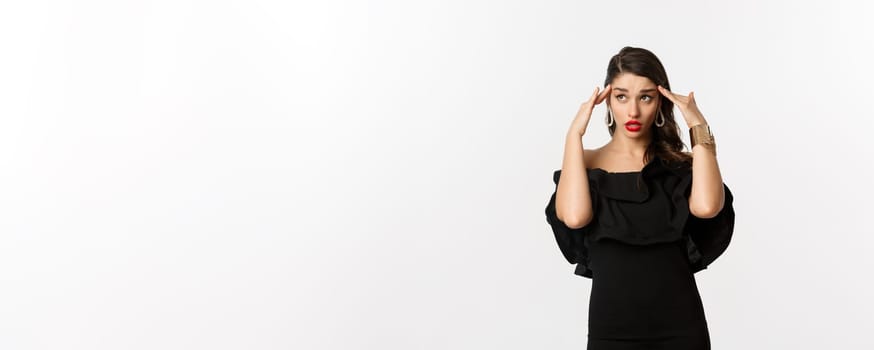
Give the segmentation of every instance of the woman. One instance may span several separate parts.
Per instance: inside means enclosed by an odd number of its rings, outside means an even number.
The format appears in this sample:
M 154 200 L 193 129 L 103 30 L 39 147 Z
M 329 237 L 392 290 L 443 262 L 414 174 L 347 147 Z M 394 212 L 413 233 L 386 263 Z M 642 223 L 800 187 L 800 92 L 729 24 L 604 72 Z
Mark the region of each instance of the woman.
M 553 178 L 556 188 L 546 208 L 546 215 L 562 254 L 571 264 L 577 264 L 575 274 L 592 279 L 588 324 L 588 349 L 710 349 L 709 333 L 702 303 L 693 274 L 705 268 L 724 252 L 730 241 L 734 225 L 733 196 L 722 180 L 716 157 L 715 144 L 706 121 L 696 105 L 693 92 L 686 96 L 671 92 L 666 73 L 659 59 L 650 50 L 626 47 L 610 59 L 603 93 L 597 87 L 589 100 L 583 103 L 567 134 L 562 168 L 554 172 Z M 612 140 L 598 149 L 584 149 L 582 142 L 594 105 L 607 101 L 607 124 Z M 685 152 L 673 111 L 674 104 L 678 106 L 690 130 L 691 152 Z

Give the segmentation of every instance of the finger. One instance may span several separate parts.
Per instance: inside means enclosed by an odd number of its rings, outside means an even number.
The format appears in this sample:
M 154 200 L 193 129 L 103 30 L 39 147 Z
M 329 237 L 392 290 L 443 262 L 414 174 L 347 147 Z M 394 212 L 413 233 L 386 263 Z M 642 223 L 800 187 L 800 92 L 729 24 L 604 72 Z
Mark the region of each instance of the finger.
M 605 100 L 608 97 L 612 87 L 609 83 L 598 97 L 595 103 L 595 104 L 599 104 Z
M 599 91 L 599 87 L 595 87 L 595 88 L 592 94 L 587 102 L 593 101 L 597 98 Z
M 664 90 L 667 94 L 664 95 L 669 98 L 674 104 L 681 105 L 685 103 L 688 99 L 687 96 L 675 93 L 663 88 L 664 87 L 659 87 L 661 92 L 661 90 Z
M 677 102 L 676 98 L 672 92 L 663 87 L 659 85 L 658 88 L 659 92 L 664 96 L 669 99 L 672 103 L 677 104 Z

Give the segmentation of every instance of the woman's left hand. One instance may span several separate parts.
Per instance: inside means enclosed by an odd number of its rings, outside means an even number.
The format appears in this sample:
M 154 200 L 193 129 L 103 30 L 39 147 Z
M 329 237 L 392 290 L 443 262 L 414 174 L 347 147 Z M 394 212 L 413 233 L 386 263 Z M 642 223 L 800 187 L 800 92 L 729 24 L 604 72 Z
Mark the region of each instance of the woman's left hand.
M 706 124 L 706 121 L 695 103 L 694 92 L 690 92 L 688 96 L 673 93 L 661 86 L 658 86 L 658 90 L 668 99 L 676 105 L 680 110 L 689 128 L 699 124 Z

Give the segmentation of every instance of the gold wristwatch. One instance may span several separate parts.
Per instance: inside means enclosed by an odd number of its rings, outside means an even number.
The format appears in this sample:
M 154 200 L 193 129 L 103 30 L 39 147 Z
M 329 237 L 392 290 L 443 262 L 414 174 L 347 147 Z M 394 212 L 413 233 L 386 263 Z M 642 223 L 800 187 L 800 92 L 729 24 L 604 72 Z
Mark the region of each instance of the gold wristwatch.
M 689 129 L 691 145 L 693 147 L 698 144 L 711 145 L 715 145 L 715 140 L 713 135 L 710 129 L 708 124 L 699 124 L 694 126 Z

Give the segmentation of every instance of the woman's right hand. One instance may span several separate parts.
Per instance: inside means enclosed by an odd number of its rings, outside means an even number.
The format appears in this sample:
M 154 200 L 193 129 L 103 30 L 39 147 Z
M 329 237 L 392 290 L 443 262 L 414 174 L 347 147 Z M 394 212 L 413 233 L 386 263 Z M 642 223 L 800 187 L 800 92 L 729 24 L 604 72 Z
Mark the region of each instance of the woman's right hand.
M 596 87 L 589 100 L 588 100 L 582 104 L 575 118 L 572 123 L 569 133 L 577 134 L 581 137 L 585 134 L 594 106 L 599 104 L 605 100 L 608 96 L 612 87 L 608 84 L 603 91 L 599 91 L 601 87 Z

